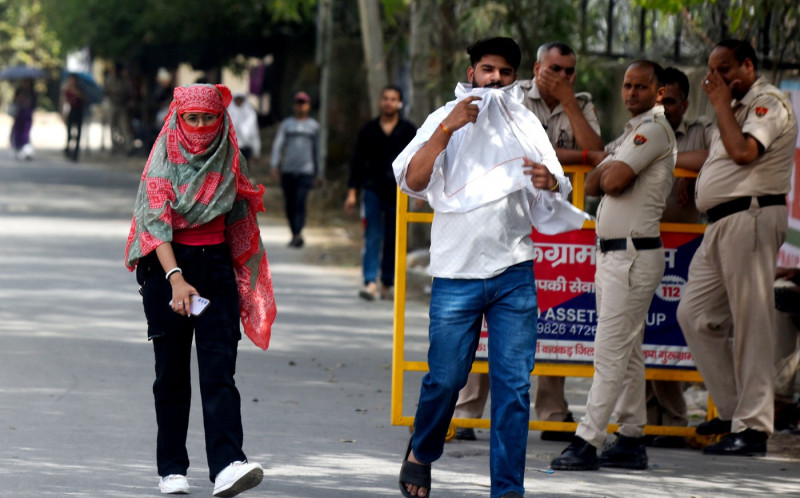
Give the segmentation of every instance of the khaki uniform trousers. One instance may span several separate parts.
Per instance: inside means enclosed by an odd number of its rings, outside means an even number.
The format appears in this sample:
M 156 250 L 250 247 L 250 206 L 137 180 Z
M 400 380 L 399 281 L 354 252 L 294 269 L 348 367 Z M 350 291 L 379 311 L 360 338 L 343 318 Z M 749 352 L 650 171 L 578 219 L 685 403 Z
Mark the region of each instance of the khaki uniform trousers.
M 727 216 L 709 225 L 702 241 L 690 264 L 688 280 L 678 307 L 677 318 L 696 363 L 722 420 L 732 420 L 732 432 L 740 432 L 748 428 L 773 434 L 774 367 L 774 312 L 774 294 L 773 285 L 778 249 L 785 239 L 788 221 L 786 206 L 770 206 L 759 209 L 756 204 L 748 210 Z
M 538 420 L 562 422 L 566 420 L 570 413 L 565 396 L 565 377 L 547 376 L 536 376 L 537 383 L 535 395 L 535 409 Z
M 594 360 L 595 371 L 587 402 L 587 412 L 579 424 L 576 434 L 597 448 L 601 447 L 605 439 L 612 412 L 616 412 L 621 434 L 628 437 L 642 437 L 646 422 L 645 401 L 645 369 L 642 348 L 646 315 L 656 290 L 664 273 L 665 259 L 664 249 L 636 251 L 629 240 L 627 251 L 615 251 L 597 254 L 597 268 L 595 277 L 598 324 L 594 345 L 595 349 Z
M 647 425 L 679 426 L 683 427 L 688 426 L 687 407 L 684 394 L 685 383 L 677 381 L 651 381 L 646 382 Z
M 564 421 L 569 413 L 568 406 L 564 394 L 564 377 L 536 376 L 535 410 L 538 420 L 557 421 Z M 489 379 L 487 374 L 475 373 L 470 373 L 465 387 L 460 390 L 454 414 L 454 418 L 482 418 L 489 392 Z
M 482 418 L 490 389 L 489 386 L 489 375 L 480 373 L 469 373 L 466 386 L 460 390 L 454 413 L 454 418 Z
M 775 317 L 776 322 L 775 357 L 776 372 L 775 377 L 775 402 L 794 403 L 795 385 L 795 379 L 800 359 L 800 310 L 794 314 L 782 312 L 775 310 Z

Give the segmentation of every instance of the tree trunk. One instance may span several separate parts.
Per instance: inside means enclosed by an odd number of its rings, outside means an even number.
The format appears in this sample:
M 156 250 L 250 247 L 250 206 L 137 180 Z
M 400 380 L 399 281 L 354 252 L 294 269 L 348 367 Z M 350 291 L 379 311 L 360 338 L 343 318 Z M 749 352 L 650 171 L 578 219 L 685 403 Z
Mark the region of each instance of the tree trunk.
M 611 56 L 613 47 L 614 27 L 614 0 L 609 0 L 608 8 L 607 13 L 607 25 L 606 34 L 607 38 L 606 43 L 606 55 Z
M 319 111 L 320 135 L 320 164 L 323 170 L 327 170 L 327 159 L 329 127 L 330 77 L 331 67 L 331 54 L 333 21 L 332 17 L 332 0 L 319 0 L 317 14 L 317 28 L 316 63 L 320 71 L 320 87 L 319 91 L 320 105 Z
M 382 22 L 381 24 L 378 0 L 358 0 L 359 7 L 361 31 L 370 100 L 370 107 L 372 115 L 377 115 L 379 111 L 379 98 L 381 90 L 385 87 L 388 81 L 384 59 Z
M 432 48 L 431 41 L 433 24 L 430 19 L 433 13 L 429 2 L 421 0 L 412 0 L 410 6 L 410 33 L 409 40 L 410 76 L 409 95 L 407 100 L 410 105 L 406 111 L 410 120 L 419 126 L 427 116 L 435 107 L 435 99 L 432 94 L 431 79 L 431 58 Z

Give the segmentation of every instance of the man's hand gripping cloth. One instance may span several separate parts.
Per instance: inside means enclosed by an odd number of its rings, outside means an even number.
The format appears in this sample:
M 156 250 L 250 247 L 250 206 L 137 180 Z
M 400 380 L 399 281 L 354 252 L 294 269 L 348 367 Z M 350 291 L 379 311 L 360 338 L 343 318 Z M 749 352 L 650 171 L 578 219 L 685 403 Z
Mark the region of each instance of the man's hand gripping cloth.
M 570 181 L 565 175 L 545 132 L 535 115 L 522 104 L 524 95 L 516 82 L 504 88 L 474 88 L 470 85 L 459 83 L 455 90 L 455 99 L 430 115 L 412 141 L 396 159 L 393 164 L 395 176 L 402 190 L 411 196 L 426 199 L 436 212 L 465 212 L 494 201 L 524 188 L 529 201 L 527 214 L 535 228 L 541 233 L 552 234 L 578 229 L 589 216 L 564 199 L 572 190 Z M 424 146 L 439 125 L 449 114 L 458 102 L 470 96 L 477 96 L 483 99 L 472 102 L 480 108 L 476 123 L 469 123 L 454 132 L 445 151 L 437 157 L 428 187 L 420 192 L 412 191 L 405 183 L 406 170 L 414 154 Z M 530 176 L 523 173 L 524 158 L 543 164 L 556 178 L 560 186 L 560 193 L 543 191 L 534 187 Z
M 259 348 L 268 349 L 272 324 L 277 313 L 268 261 L 260 236 L 256 213 L 264 210 L 262 199 L 264 186 L 254 187 L 246 177 L 246 163 L 241 158 L 234 129 L 226 109 L 231 99 L 230 91 L 223 85 L 194 85 L 176 88 L 170 110 L 145 166 L 135 203 L 133 219 L 125 251 L 125 264 L 132 272 L 141 258 L 149 254 L 163 243 L 172 241 L 173 230 L 202 225 L 227 212 L 225 238 L 230 249 L 238 288 L 241 319 L 245 333 Z M 206 112 L 222 116 L 214 125 L 192 128 L 184 125 L 181 115 L 187 112 Z

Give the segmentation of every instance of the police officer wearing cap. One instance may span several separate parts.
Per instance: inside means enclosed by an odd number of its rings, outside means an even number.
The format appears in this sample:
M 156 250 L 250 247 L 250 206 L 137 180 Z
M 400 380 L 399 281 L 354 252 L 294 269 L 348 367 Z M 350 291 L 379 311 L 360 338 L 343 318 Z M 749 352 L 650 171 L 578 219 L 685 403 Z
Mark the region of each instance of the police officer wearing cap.
M 596 306 L 598 314 L 594 361 L 595 373 L 588 397 L 586 414 L 579 424 L 573 441 L 550 465 L 555 470 L 595 470 L 602 466 L 644 470 L 648 464 L 643 431 L 646 422 L 645 403 L 645 370 L 642 344 L 646 314 L 665 269 L 665 254 L 661 244 L 659 222 L 671 188 L 676 157 L 676 138 L 661 105 L 655 105 L 663 97 L 662 68 L 652 61 L 636 61 L 629 66 L 623 80 L 622 97 L 632 117 L 626 124 L 624 134 L 605 148 L 610 154 L 586 178 L 586 193 L 603 196 L 597 214 Z M 605 440 L 609 421 L 616 407 L 620 427 L 617 441 L 598 458 L 597 451 Z
M 726 40 L 719 43 L 710 54 L 703 88 L 716 112 L 719 132 L 712 141 L 707 161 L 703 165 L 697 180 L 696 201 L 698 209 L 706 213 L 709 222 L 703 241 L 694 255 L 678 309 L 678 320 L 699 369 L 720 416 L 697 427 L 698 434 L 729 434 L 718 443 L 705 448 L 704 453 L 720 455 L 765 455 L 766 440 L 773 431 L 774 302 L 773 281 L 778 250 L 785 240 L 788 222 L 785 195 L 789 190 L 798 129 L 791 105 L 781 91 L 757 75 L 757 55 L 747 41 Z

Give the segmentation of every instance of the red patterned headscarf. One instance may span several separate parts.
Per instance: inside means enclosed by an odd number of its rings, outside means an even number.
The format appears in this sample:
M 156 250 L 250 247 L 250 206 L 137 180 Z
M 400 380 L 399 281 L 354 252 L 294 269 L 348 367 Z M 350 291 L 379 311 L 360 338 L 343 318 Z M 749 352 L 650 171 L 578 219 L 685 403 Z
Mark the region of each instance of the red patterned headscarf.
M 226 108 L 232 99 L 229 89 L 222 85 L 193 85 L 174 89 L 174 98 L 162 129 L 151 151 L 141 179 L 125 254 L 125 265 L 133 272 L 140 258 L 149 254 L 162 243 L 171 242 L 173 230 L 204 225 L 222 214 L 226 215 L 226 241 L 231 251 L 240 299 L 240 314 L 245 333 L 260 348 L 267 349 L 276 311 L 267 256 L 261 241 L 256 212 L 264 210 L 262 199 L 264 186 L 253 187 L 242 170 L 247 166 L 240 157 L 236 135 Z M 217 113 L 221 117 L 213 125 L 192 128 L 183 122 L 182 115 L 188 112 Z

